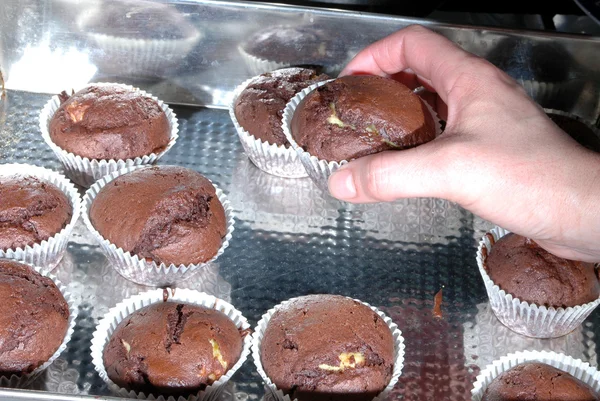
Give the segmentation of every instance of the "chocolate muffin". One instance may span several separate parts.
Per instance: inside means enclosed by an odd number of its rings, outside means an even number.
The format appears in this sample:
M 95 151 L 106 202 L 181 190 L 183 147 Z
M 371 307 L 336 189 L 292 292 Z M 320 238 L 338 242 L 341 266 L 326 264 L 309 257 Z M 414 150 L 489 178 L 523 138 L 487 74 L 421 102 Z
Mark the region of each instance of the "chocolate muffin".
M 570 374 L 546 364 L 538 362 L 528 362 L 516 366 L 509 370 L 504 372 L 494 379 L 486 389 L 481 401 L 596 401 L 600 399 L 592 388 Z
M 4 251 L 9 249 L 22 248 L 36 244 L 48 239 L 62 230 L 70 221 L 73 211 L 68 197 L 56 186 L 34 177 L 17 174 L 9 176 L 0 176 L 0 249 Z
M 115 85 L 91 85 L 70 96 L 63 92 L 60 96 L 61 104 L 49 123 L 49 134 L 52 141 L 59 147 L 68 152 L 91 159 L 129 159 L 160 152 L 166 148 L 170 139 L 170 126 L 166 114 L 155 100 L 138 92 Z
M 103 352 L 103 360 L 108 376 L 116 385 L 132 390 L 156 394 L 188 394 L 200 391 L 223 376 L 239 359 L 243 346 L 242 334 L 233 322 L 222 312 L 202 306 L 166 302 L 153 304 L 138 310 L 119 323 Z
M 434 139 L 436 134 L 436 125 L 433 117 L 423 101 L 407 87 L 392 79 L 377 76 L 362 75 L 339 78 L 316 89 L 307 95 L 296 108 L 291 123 L 291 134 L 295 141 L 308 153 L 326 161 L 334 161 L 351 160 L 383 151 L 405 149 L 419 145 Z
M 546 113 L 552 120 L 552 121 L 579 143 L 583 146 L 589 149 L 600 153 L 600 131 L 596 131 L 589 125 L 577 118 L 571 117 L 561 114 L 557 114 L 551 111 L 547 111 Z
M 594 264 L 563 259 L 553 255 L 537 245 L 533 240 L 509 232 L 495 243 L 486 259 L 484 266 L 492 281 L 503 290 L 522 301 L 538 305 L 544 305 L 548 307 L 571 307 L 588 303 L 597 299 L 600 295 L 600 285 Z
M 68 305 L 62 294 L 50 278 L 44 277 L 27 265 L 13 261 L 0 259 L 0 303 L 2 307 L 0 311 L 0 375 L 23 374 L 30 373 L 51 358 L 61 345 L 68 329 L 68 320 L 70 315 Z
M 261 361 L 267 375 L 279 389 L 300 401 L 311 400 L 370 400 L 383 390 L 391 380 L 394 362 L 394 341 L 390 329 L 379 315 L 365 305 L 345 297 L 333 295 L 310 295 L 294 299 L 279 309 L 270 319 L 260 346 Z
M 315 70 L 303 68 L 286 68 L 260 75 L 251 81 L 238 97 L 234 107 L 235 115 L 240 125 L 253 136 L 265 142 L 278 145 L 290 146 L 283 132 L 281 125 L 284 108 L 291 98 L 301 90 L 317 82 L 329 79 L 325 74 L 317 74 Z
M 118 177 L 101 189 L 92 203 L 89 213 L 90 220 L 95 229 L 108 241 L 127 252 L 157 263 L 180 265 L 204 263 L 215 256 L 221 245 L 227 229 L 225 211 L 216 194 L 215 188 L 210 181 L 197 172 L 186 168 L 171 166 L 156 166 L 139 169 Z

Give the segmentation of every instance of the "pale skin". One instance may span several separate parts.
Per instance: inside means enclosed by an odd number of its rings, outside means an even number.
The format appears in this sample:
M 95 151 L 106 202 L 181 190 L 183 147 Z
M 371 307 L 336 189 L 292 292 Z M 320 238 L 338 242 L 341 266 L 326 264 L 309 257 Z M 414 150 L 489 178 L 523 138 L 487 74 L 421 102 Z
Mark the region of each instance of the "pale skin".
M 354 160 L 334 174 L 329 181 L 329 190 L 334 197 L 353 203 L 386 202 L 408 197 L 435 197 L 453 201 L 477 215 L 511 231 L 531 238 L 551 253 L 565 258 L 593 262 L 600 262 L 600 154 L 585 149 L 554 124 L 514 80 L 487 61 L 464 51 L 450 41 L 421 26 L 412 26 L 401 30 L 365 48 L 346 67 L 340 75 L 367 73 L 395 78 L 413 88 L 423 85 L 430 91 L 428 99 L 447 123 L 444 133 L 433 141 L 408 150 L 384 152 Z

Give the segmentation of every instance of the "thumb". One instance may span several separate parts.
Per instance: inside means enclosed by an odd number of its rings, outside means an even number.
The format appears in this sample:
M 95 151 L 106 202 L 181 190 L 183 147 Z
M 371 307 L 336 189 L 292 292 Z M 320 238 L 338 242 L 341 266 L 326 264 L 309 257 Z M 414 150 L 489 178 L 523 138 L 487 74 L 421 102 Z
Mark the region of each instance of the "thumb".
M 450 184 L 444 162 L 437 151 L 440 147 L 432 142 L 417 147 L 405 150 L 384 152 L 360 158 L 347 164 L 331 175 L 329 182 L 329 190 L 333 196 L 341 200 L 356 203 L 365 203 L 391 201 L 401 198 L 416 197 L 432 197 L 445 198 Z

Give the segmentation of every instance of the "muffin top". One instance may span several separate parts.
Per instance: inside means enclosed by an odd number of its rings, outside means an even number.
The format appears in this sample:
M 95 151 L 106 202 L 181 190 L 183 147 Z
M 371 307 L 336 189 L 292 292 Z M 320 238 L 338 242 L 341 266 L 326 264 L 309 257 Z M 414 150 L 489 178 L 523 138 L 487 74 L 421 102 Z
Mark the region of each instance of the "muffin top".
M 49 123 L 49 134 L 52 141 L 63 150 L 91 159 L 128 159 L 161 152 L 168 145 L 170 138 L 170 126 L 166 114 L 155 100 L 138 92 L 115 85 L 91 85 L 69 96 L 64 92 L 60 95 L 61 104 Z
M 211 384 L 227 372 L 239 359 L 243 346 L 242 334 L 230 318 L 221 312 L 210 308 L 173 302 L 163 302 L 150 305 L 136 311 L 119 323 L 103 352 L 103 361 L 109 378 L 118 385 L 132 390 L 154 393 L 183 394 L 196 392 Z
M 371 400 L 387 386 L 392 376 L 394 361 L 394 341 L 390 329 L 381 317 L 367 306 L 349 298 L 333 295 L 310 295 L 294 299 L 277 310 L 268 323 L 260 348 L 262 364 L 267 375 L 279 389 L 301 401 L 306 400 Z
M 221 245 L 226 232 L 226 218 L 224 209 L 211 182 L 199 173 L 186 168 L 171 166 L 156 166 L 139 169 L 118 177 L 102 188 L 92 203 L 89 213 L 90 220 L 95 229 L 106 239 L 117 246 L 140 257 L 160 263 L 180 265 L 203 263 L 215 256 Z
M 315 70 L 303 68 L 286 68 L 260 75 L 252 80 L 237 98 L 234 108 L 235 115 L 240 125 L 252 135 L 261 140 L 272 144 L 290 146 L 283 132 L 282 125 L 283 110 L 291 98 L 301 90 L 317 82 L 330 78 L 324 74 L 318 75 Z
M 521 300 L 526 302 L 549 307 L 570 307 L 594 301 L 600 296 L 600 285 L 594 264 L 563 259 L 553 255 L 537 245 L 533 240 L 511 233 L 499 239 L 493 246 L 485 262 L 485 268 L 492 281 L 504 291 Z
M 329 161 L 351 160 L 387 150 L 406 149 L 433 140 L 436 133 L 436 125 L 433 117 L 423 101 L 407 87 L 393 79 L 367 75 L 342 77 L 321 86 L 310 93 L 301 101 L 294 113 L 291 124 L 291 133 L 296 142 L 306 151 L 317 158 Z
M 5 251 L 9 249 L 22 248 L 36 244 L 48 239 L 62 230 L 70 221 L 73 211 L 68 197 L 57 187 L 52 184 L 31 176 L 16 174 L 8 176 L 0 176 L 0 249 Z
M 10 260 L 0 259 L 0 312 L 0 375 L 5 375 L 29 373 L 47 361 L 58 349 L 64 340 L 68 327 L 68 320 L 70 315 L 68 305 L 62 294 L 50 278 L 44 277 L 27 265 Z
M 502 373 L 492 381 L 485 391 L 483 396 L 482 401 L 595 401 L 600 399 L 590 387 L 570 374 L 546 364 L 537 362 L 528 362 L 516 366 L 509 370 Z
M 552 119 L 552 121 L 579 143 L 583 146 L 589 149 L 600 153 L 600 131 L 594 131 L 590 125 L 581 120 L 560 114 L 557 114 L 550 112 L 545 113 Z

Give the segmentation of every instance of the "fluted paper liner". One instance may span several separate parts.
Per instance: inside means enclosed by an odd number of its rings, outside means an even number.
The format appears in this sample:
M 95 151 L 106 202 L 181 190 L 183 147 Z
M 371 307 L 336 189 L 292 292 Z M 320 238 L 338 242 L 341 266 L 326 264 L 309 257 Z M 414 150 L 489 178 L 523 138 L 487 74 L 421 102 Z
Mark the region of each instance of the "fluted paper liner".
M 78 306 L 74 298 L 65 285 L 58 280 L 56 276 L 44 271 L 41 267 L 26 263 L 42 276 L 50 278 L 63 296 L 68 305 L 69 311 L 68 325 L 66 333 L 60 346 L 48 360 L 29 374 L 5 376 L 0 375 L 0 387 L 16 387 L 23 388 L 29 385 L 53 363 L 67 347 L 73 333 L 78 312 Z
M 235 104 L 240 94 L 256 77 L 247 80 L 237 87 L 234 92 L 233 99 L 229 107 L 229 111 L 230 117 L 236 129 L 238 136 L 247 156 L 259 169 L 273 175 L 286 178 L 301 178 L 307 176 L 306 170 L 300 161 L 297 152 L 291 147 L 269 143 L 253 136 L 240 125 L 235 114 Z
M 122 84 L 108 83 L 92 83 L 83 87 L 87 87 L 93 85 L 101 86 L 116 85 L 128 90 L 138 91 L 142 96 L 151 98 L 157 102 L 166 115 L 169 122 L 170 130 L 170 139 L 164 150 L 158 153 L 153 153 L 131 159 L 91 159 L 74 154 L 61 148 L 52 141 L 50 137 L 49 130 L 50 121 L 61 104 L 58 95 L 53 96 L 46 104 L 42 110 L 39 117 L 39 124 L 43 139 L 48 144 L 64 167 L 66 174 L 70 178 L 77 184 L 85 187 L 89 187 L 97 180 L 108 174 L 124 168 L 133 166 L 153 164 L 172 148 L 178 137 L 178 121 L 173 111 L 162 101 L 146 92 L 132 86 Z
M 106 256 L 114 269 L 125 278 L 138 284 L 154 286 L 166 286 L 178 283 L 190 277 L 204 267 L 213 262 L 221 255 L 228 246 L 234 230 L 234 222 L 233 209 L 223 191 L 213 184 L 216 190 L 216 194 L 224 209 L 227 222 L 227 231 L 225 236 L 222 240 L 222 244 L 215 256 L 205 263 L 180 265 L 150 262 L 126 251 L 105 239 L 93 226 L 90 220 L 89 214 L 92 203 L 97 195 L 104 186 L 119 176 L 136 170 L 151 167 L 149 166 L 133 166 L 109 174 L 96 182 L 86 193 L 83 200 L 83 209 L 82 214 L 84 223 L 99 243 L 102 251 Z
M 266 373 L 262 365 L 260 349 L 264 334 L 270 320 L 276 311 L 297 298 L 293 298 L 283 302 L 266 312 L 258 323 L 254 330 L 252 337 L 252 356 L 258 372 L 264 382 L 269 393 L 268 395 L 274 399 L 280 401 L 294 401 L 289 396 L 284 394 L 271 380 Z M 404 360 L 405 347 L 402 333 L 398 327 L 391 319 L 378 309 L 367 303 L 354 299 L 370 308 L 382 318 L 387 325 L 391 332 L 394 340 L 394 363 L 392 377 L 385 389 L 372 400 L 374 401 L 383 401 L 396 384 L 402 372 Z
M 595 367 L 590 366 L 590 364 L 563 354 L 559 353 L 544 351 L 525 351 L 506 355 L 495 361 L 489 365 L 478 375 L 472 391 L 472 401 L 481 401 L 485 391 L 492 381 L 502 373 L 514 367 L 523 363 L 533 361 L 547 364 L 570 374 L 590 386 L 596 393 L 600 392 L 600 374 Z
M 109 378 L 103 363 L 103 352 L 118 324 L 134 312 L 152 304 L 163 302 L 166 294 L 168 298 L 167 302 L 173 302 L 201 306 L 217 310 L 225 314 L 241 330 L 246 330 L 250 328 L 246 318 L 232 305 L 220 299 L 202 292 L 183 288 L 173 289 L 168 288 L 151 290 L 126 299 L 112 308 L 97 325 L 91 343 L 91 349 L 92 363 L 100 376 L 108 385 L 110 389 L 121 396 L 139 399 L 146 399 L 164 401 L 172 401 L 184 399 L 188 401 L 200 401 L 217 400 L 223 386 L 243 364 L 250 352 L 251 342 L 250 335 L 246 335 L 243 340 L 243 349 L 237 362 L 220 378 L 212 384 L 195 394 L 185 397 L 164 396 L 159 394 L 146 394 L 142 392 L 137 392 L 120 387 Z
M 0 250 L 0 258 L 12 259 L 24 262 L 38 267 L 44 272 L 50 272 L 58 265 L 67 247 L 71 233 L 81 213 L 81 200 L 78 192 L 73 183 L 61 174 L 48 169 L 36 166 L 24 164 L 2 164 L 0 167 L 0 176 L 22 175 L 34 177 L 51 184 L 55 186 L 68 197 L 72 210 L 72 215 L 70 220 L 63 229 L 48 239 L 30 246 L 21 247 L 9 249 L 5 251 Z
M 291 133 L 291 121 L 296 108 L 303 99 L 311 92 L 315 89 L 334 80 L 328 80 L 314 84 L 304 89 L 298 93 L 289 101 L 284 110 L 282 121 L 284 134 L 292 146 L 298 153 L 300 160 L 304 166 L 308 175 L 319 188 L 328 194 L 328 180 L 332 173 L 349 162 L 346 160 L 329 162 L 311 155 L 298 145 Z M 436 124 L 436 137 L 442 132 L 438 116 L 429 104 L 424 100 L 422 100 L 432 115 Z
M 476 259 L 481 274 L 489 297 L 491 308 L 498 319 L 507 327 L 520 334 L 537 338 L 554 338 L 568 334 L 581 324 L 587 317 L 600 303 L 600 298 L 586 304 L 565 308 L 557 308 L 527 303 L 507 293 L 492 281 L 485 269 L 486 259 L 483 252 L 484 247 L 489 255 L 494 243 L 510 231 L 498 227 L 493 229 L 484 236 L 480 242 Z M 493 241 L 489 240 L 491 235 Z

